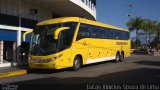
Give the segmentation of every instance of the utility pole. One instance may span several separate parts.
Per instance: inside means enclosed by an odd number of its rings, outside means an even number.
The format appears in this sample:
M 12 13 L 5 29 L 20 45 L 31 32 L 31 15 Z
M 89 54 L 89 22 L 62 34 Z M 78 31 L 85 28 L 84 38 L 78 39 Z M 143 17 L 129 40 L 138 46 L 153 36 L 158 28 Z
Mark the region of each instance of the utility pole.
M 129 4 L 127 5 L 128 9 L 128 15 L 129 21 L 131 21 L 132 15 L 131 10 L 133 6 L 133 4 Z M 129 29 L 131 29 L 131 26 L 129 26 Z
M 12 66 L 17 66 L 21 64 L 21 54 L 20 56 L 21 48 L 21 30 L 22 32 L 21 28 L 22 30 L 21 25 L 21 11 L 22 13 L 21 7 L 22 1 L 20 0 L 18 0 L 18 9 L 19 23 L 19 29 L 17 31 L 17 41 L 14 45 L 13 47 L 15 51 L 14 50 L 15 56 L 12 58 L 14 58 L 12 64 Z
M 126 6 L 128 6 L 128 14 L 129 20 L 130 22 L 133 17 L 132 13 L 132 9 L 134 5 L 131 3 L 130 3 Z M 139 42 L 138 37 L 138 33 L 136 33 L 136 38 L 135 42 L 136 48 L 137 49 Z M 130 30 L 134 29 L 133 28 L 130 24 L 129 29 Z
M 18 7 L 19 20 L 19 29 L 17 33 L 17 54 L 16 54 L 18 66 L 19 65 L 21 64 L 21 54 L 20 56 L 21 48 L 21 30 L 22 32 L 21 27 L 21 7 L 22 9 L 21 4 L 22 4 L 21 0 L 19 0 L 19 5 L 18 3 L 19 9 Z
M 128 4 L 129 10 L 128 11 L 128 15 L 130 21 L 132 15 L 131 14 L 131 8 L 134 6 L 132 4 Z

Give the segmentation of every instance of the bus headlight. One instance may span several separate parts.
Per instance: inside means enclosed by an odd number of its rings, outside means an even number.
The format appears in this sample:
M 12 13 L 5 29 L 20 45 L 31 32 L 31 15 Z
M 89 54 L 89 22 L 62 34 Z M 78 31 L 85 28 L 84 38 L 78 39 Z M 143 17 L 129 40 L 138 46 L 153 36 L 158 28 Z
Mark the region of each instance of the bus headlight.
M 63 54 L 61 54 L 61 55 L 53 57 L 54 58 L 51 58 L 52 61 L 57 59 L 61 57 Z

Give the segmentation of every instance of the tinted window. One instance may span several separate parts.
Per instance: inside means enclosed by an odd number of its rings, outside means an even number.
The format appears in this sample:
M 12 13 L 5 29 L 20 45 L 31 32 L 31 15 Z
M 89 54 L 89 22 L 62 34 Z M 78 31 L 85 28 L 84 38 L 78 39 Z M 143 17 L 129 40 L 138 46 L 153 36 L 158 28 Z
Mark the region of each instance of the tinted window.
M 120 32 L 122 33 L 122 40 L 128 40 L 130 36 L 129 37 L 129 32 L 124 31 Z
M 106 33 L 104 28 L 100 28 L 99 33 L 99 38 L 103 38 L 101 39 L 106 38 Z
M 90 33 L 89 26 L 87 25 L 81 24 L 78 32 L 77 39 L 78 40 L 85 38 L 89 38 L 90 37 Z
M 125 38 L 123 39 L 128 40 L 130 37 L 130 33 L 129 32 L 125 32 Z
M 106 39 L 110 39 L 111 37 L 111 30 L 107 28 L 105 28 L 105 37 Z
M 115 31 L 115 38 L 113 39 L 118 39 L 116 40 L 120 39 L 119 34 L 119 32 L 117 31 Z
M 124 31 L 120 32 L 122 33 L 122 40 L 125 40 L 125 32 Z
M 100 37 L 99 28 L 97 27 L 93 27 L 92 25 L 91 34 L 92 38 L 99 38 Z
M 107 28 L 95 26 L 83 24 L 81 24 L 78 34 L 77 38 L 78 40 L 84 38 L 92 38 L 105 39 L 109 39 L 124 40 L 128 40 L 129 38 L 129 32 L 119 30 Z
M 110 29 L 111 31 L 111 39 L 116 39 L 116 31 L 112 29 Z
M 63 50 L 71 46 L 73 38 L 77 24 L 77 23 L 70 22 L 68 23 L 64 23 L 64 25 L 62 26 L 69 27 L 71 28 L 68 30 L 61 31 L 60 36 L 60 41 L 59 44 L 60 42 L 59 48 L 60 46 L 60 50 Z
M 109 37 L 108 33 L 109 32 L 105 30 L 105 28 L 100 27 L 92 26 L 91 33 L 92 38 L 97 38 L 104 39 Z

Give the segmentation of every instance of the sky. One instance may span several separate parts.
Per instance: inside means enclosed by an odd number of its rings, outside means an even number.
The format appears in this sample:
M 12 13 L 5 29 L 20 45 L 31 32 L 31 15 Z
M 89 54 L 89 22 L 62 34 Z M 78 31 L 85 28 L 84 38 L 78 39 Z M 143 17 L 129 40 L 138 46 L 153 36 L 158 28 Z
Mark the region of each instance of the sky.
M 97 13 L 97 21 L 102 22 L 108 24 L 109 24 L 123 28 L 126 28 L 127 30 L 126 22 L 130 21 L 129 20 L 128 14 L 130 13 L 132 17 L 141 17 L 145 19 L 149 19 L 158 21 L 159 23 L 160 21 L 160 0 L 97 0 L 97 7 L 96 5 Z M 133 7 L 129 8 L 128 4 L 132 4 L 132 6 Z M 132 32 L 131 36 L 135 36 L 134 32 L 133 34 Z

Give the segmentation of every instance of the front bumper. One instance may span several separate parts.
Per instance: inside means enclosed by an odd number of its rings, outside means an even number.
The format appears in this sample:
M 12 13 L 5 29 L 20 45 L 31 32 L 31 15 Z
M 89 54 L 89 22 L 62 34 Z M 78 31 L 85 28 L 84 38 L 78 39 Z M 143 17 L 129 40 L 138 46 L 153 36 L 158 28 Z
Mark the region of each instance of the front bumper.
M 35 63 L 29 62 L 29 68 L 34 69 L 58 69 L 58 66 L 57 68 L 56 63 Z

